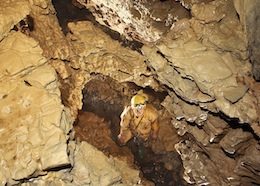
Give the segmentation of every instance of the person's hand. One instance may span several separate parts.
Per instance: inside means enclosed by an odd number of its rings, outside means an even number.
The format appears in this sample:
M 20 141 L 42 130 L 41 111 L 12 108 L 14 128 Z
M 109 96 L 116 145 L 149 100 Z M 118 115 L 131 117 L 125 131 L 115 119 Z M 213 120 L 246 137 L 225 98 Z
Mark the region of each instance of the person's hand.
M 119 134 L 118 137 L 118 141 L 120 145 L 124 145 L 125 143 L 126 136 L 123 134 Z
M 155 140 L 156 139 L 158 138 L 158 132 L 154 132 L 154 130 L 151 135 L 151 138 Z
M 124 141 L 125 137 L 121 134 L 118 135 L 118 140 L 120 141 Z

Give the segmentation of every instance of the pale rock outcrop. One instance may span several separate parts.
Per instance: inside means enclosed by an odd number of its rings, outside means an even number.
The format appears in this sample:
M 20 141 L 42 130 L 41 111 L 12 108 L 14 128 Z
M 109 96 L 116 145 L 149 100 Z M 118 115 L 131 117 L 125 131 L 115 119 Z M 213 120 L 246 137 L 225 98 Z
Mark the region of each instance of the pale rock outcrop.
M 219 6 L 223 6 L 221 3 L 214 1 L 207 3 L 198 3 L 194 4 L 191 8 L 193 17 L 196 19 L 197 19 L 206 23 L 217 22 L 224 18 L 225 17 L 225 13 L 223 9 L 219 8 Z
M 0 3 L 1 4 L 0 11 L 0 41 L 7 35 L 14 26 L 15 25 L 20 22 L 20 20 L 24 18 L 29 14 L 30 10 L 29 1 L 25 0 L 17 1 L 11 1 L 1 0 Z M 13 7 L 19 7 L 18 9 L 14 9 Z
M 232 1 L 214 1 L 207 3 L 202 3 L 194 4 L 191 9 L 192 13 L 194 16 L 191 21 L 193 22 L 192 26 L 198 38 L 201 39 L 204 44 L 213 48 L 217 48 L 234 53 L 244 60 L 248 59 L 247 44 L 246 36 L 244 32 L 243 28 L 237 16 L 235 8 Z M 207 13 L 201 10 L 206 10 L 212 13 Z
M 1 152 L 2 172 L 0 180 L 4 180 L 2 184 L 16 184 L 21 180 L 46 174 L 49 169 L 63 166 L 70 165 L 67 142 L 70 138 L 69 133 L 71 132 L 73 120 L 69 114 L 69 110 L 64 107 L 61 103 L 57 80 L 56 72 L 51 66 L 47 65 L 47 60 L 42 55 L 42 50 L 36 41 L 19 32 L 12 32 L 0 42 L 1 76 L 1 101 L 0 105 L 1 115 Z
M 184 178 L 187 182 L 199 185 L 211 184 L 215 185 L 238 185 L 241 183 L 250 184 L 257 181 L 259 177 L 256 173 L 259 168 L 259 164 L 256 162 L 260 152 L 258 148 L 258 141 L 253 136 L 251 132 L 241 129 L 232 129 L 226 121 L 218 117 L 208 114 L 206 120 L 196 125 L 191 125 L 186 122 L 186 120 L 177 120 L 173 118 L 172 121 L 173 126 L 177 129 L 177 133 L 181 136 L 186 136 L 189 140 L 178 143 L 175 147 L 181 156 L 184 168 L 185 169 Z M 170 101 L 169 97 L 164 101 L 163 105 L 167 106 Z M 213 176 L 215 171 L 218 172 L 218 176 Z M 225 155 L 230 154 L 231 158 Z M 214 171 L 210 174 L 207 174 L 212 171 Z M 229 170 L 229 172 L 225 171 Z
M 0 105 L 1 109 L 1 124 L 1 164 L 0 179 L 2 185 L 11 185 L 23 183 L 23 185 L 82 185 L 82 181 L 91 185 L 101 184 L 99 185 L 134 185 L 142 179 L 139 176 L 139 170 L 134 170 L 128 167 L 128 164 L 118 159 L 108 158 L 101 152 L 89 145 L 77 145 L 74 140 L 74 133 L 72 124 L 74 120 L 69 109 L 64 106 L 61 101 L 61 94 L 57 75 L 53 67 L 56 67 L 58 72 L 62 75 L 61 78 L 66 79 L 71 76 L 73 69 L 65 64 L 59 65 L 58 61 L 49 61 L 43 56 L 64 59 L 66 58 L 66 42 L 63 42 L 57 20 L 55 16 L 47 16 L 54 10 L 49 1 L 31 1 L 31 15 L 37 23 L 33 26 L 37 30 L 25 33 L 31 36 L 29 37 L 20 32 L 12 31 L 6 34 L 0 42 L 1 72 L 1 101 Z M 53 27 L 57 37 L 46 39 L 46 35 L 51 34 L 48 30 L 44 30 L 44 25 Z M 87 79 L 83 78 L 85 74 L 77 74 L 82 81 L 77 81 L 80 85 Z M 79 152 L 88 156 L 88 162 L 84 164 L 86 157 L 77 156 Z M 76 170 L 79 164 L 83 172 Z M 53 44 L 54 38 L 61 41 Z M 9 20 L 7 17 L 3 16 L 7 24 Z M 18 15 L 19 19 L 23 19 L 23 16 Z M 75 111 L 79 108 L 76 103 Z M 98 159 L 96 157 L 98 153 L 100 155 Z M 97 165 L 102 169 L 96 169 Z M 88 180 L 85 182 L 82 176 Z M 76 96 L 71 98 L 75 101 Z M 99 163 L 103 162 L 101 168 Z M 8 5 L 12 5 L 10 0 Z M 108 165 L 105 169 L 103 165 Z
M 82 108 L 82 91 L 87 74 L 79 70 L 76 74 L 71 80 L 72 73 L 74 73 L 74 69 L 65 62 L 63 61 L 69 61 L 70 55 L 69 45 L 63 33 L 58 21 L 54 7 L 51 0 L 31 0 L 31 7 L 30 15 L 33 19 L 33 31 L 29 33 L 31 37 L 38 41 L 40 45 L 43 50 L 43 54 L 46 58 L 50 58 L 49 62 L 55 69 L 58 73 L 60 79 L 62 79 L 60 88 L 64 105 L 70 109 L 71 114 L 75 119 L 77 116 L 77 111 Z M 69 84 L 72 80 L 74 84 Z
M 106 157 L 105 156 L 102 152 L 95 150 L 94 147 L 89 144 L 85 142 L 82 142 L 78 151 L 75 152 L 75 158 L 76 162 L 72 171 L 72 175 L 73 173 L 77 179 L 72 180 L 78 185 L 116 185 L 114 184 L 121 185 L 119 184 L 121 180 L 120 172 L 115 169 L 115 166 L 112 158 L 110 159 Z
M 194 122 L 198 124 L 199 125 L 205 121 L 207 120 L 207 115 L 208 117 L 207 111 L 203 110 L 199 107 L 198 106 L 189 104 L 184 101 L 180 99 L 175 95 L 174 94 L 170 94 L 170 96 L 167 96 L 163 102 L 161 104 L 172 114 L 170 115 L 174 115 L 177 120 L 185 120 L 189 122 Z
M 222 153 L 221 149 L 215 148 L 217 149 L 210 149 L 203 147 L 197 145 L 188 141 L 181 141 L 174 146 L 180 155 L 183 161 L 183 165 L 185 170 L 184 175 L 184 179 L 189 183 L 199 185 L 235 185 L 239 184 L 239 178 L 233 171 L 235 166 L 235 162 L 232 158 L 228 158 Z M 218 172 L 218 174 L 215 173 Z
M 160 81 L 175 90 L 177 94 L 189 102 L 198 104 L 203 103 L 201 107 L 208 109 L 213 112 L 219 110 L 232 117 L 237 117 L 243 122 L 247 122 L 251 123 L 258 120 L 257 112 L 258 106 L 254 103 L 255 98 L 251 94 L 247 93 L 248 88 L 244 85 L 237 83 L 236 74 L 243 72 L 244 67 L 241 65 L 240 72 L 238 68 L 231 70 L 226 64 L 226 63 L 220 54 L 212 50 L 196 50 L 194 53 L 192 50 L 188 50 L 183 46 L 170 49 L 164 46 L 157 50 L 155 47 L 150 47 L 144 46 L 142 49 L 148 58 L 151 65 L 158 73 Z M 196 46 L 201 46 L 197 41 L 191 41 L 186 47 L 191 48 L 195 47 L 193 43 L 197 43 Z M 212 110 L 212 104 L 208 108 L 206 102 L 214 101 L 215 106 Z M 171 64 L 167 64 L 164 58 L 157 53 L 160 51 Z M 245 108 L 245 105 L 249 107 L 249 112 L 244 112 Z M 161 71 L 160 69 L 167 69 L 167 71 Z M 174 78 L 168 79 L 168 77 L 172 77 L 173 74 Z M 192 45 L 193 47 L 187 47 Z M 166 65 L 166 68 L 162 67 Z M 232 72 L 236 70 L 236 73 Z M 230 62 L 233 63 L 232 59 Z M 233 91 L 235 95 L 232 94 Z
M 249 132 L 245 132 L 241 129 L 236 129 L 227 133 L 222 139 L 219 144 L 220 144 L 223 149 L 228 153 L 230 154 L 234 154 L 239 148 L 251 139 L 253 138 L 253 135 Z
M 217 143 L 219 142 L 219 138 L 224 132 L 224 131 L 228 129 L 229 127 L 228 123 L 224 120 L 218 117 L 212 115 L 208 115 L 207 118 L 207 119 L 203 125 L 203 129 L 205 132 L 209 137 L 209 142 L 212 143 Z
M 68 60 L 69 58 L 69 52 L 68 45 L 63 34 L 57 18 L 55 10 L 51 0 L 30 0 L 31 4 L 30 9 L 31 7 L 30 15 L 33 19 L 33 32 L 30 33 L 30 36 L 37 40 L 43 50 L 43 55 L 46 57 L 56 59 Z
M 107 35 L 99 29 L 94 27 L 93 23 L 86 21 L 85 22 L 81 21 L 83 22 L 71 23 L 68 25 L 71 30 L 71 34 L 69 34 L 65 37 L 70 41 L 72 49 L 71 54 L 72 67 L 77 68 L 84 70 L 86 74 L 96 73 L 100 73 L 104 75 L 108 76 L 120 82 L 134 82 L 138 85 L 143 86 L 150 86 L 158 89 L 158 84 L 153 78 L 149 76 L 152 73 L 147 70 L 147 67 L 144 61 L 145 58 L 137 52 L 121 46 L 119 42 L 113 40 Z
M 86 2 L 82 0 L 76 0 L 81 4 L 85 6 L 91 11 L 95 18 L 99 23 L 112 29 L 124 36 L 129 40 L 135 40 L 144 43 L 154 42 L 158 40 L 171 26 L 175 21 L 183 18 L 184 17 L 188 18 L 190 16 L 188 11 L 181 6 L 180 4 L 173 1 L 171 2 L 162 2 L 158 0 L 152 1 L 124 1 L 126 2 L 119 1 L 115 1 L 111 2 L 109 1 L 93 0 Z
M 58 185 L 133 185 L 140 182 L 139 171 L 128 167 L 128 164 L 119 159 L 115 160 L 107 157 L 101 152 L 84 142 L 79 146 L 72 141 L 74 137 L 72 126 L 74 120 L 69 110 L 62 105 L 60 97 L 61 96 L 58 85 L 58 78 L 54 69 L 47 63 L 47 59 L 42 56 L 43 51 L 35 40 L 19 32 L 13 31 L 0 42 L 1 60 L 1 101 L 0 105 L 1 115 L 1 156 L 1 164 L 0 179 L 2 185 L 8 185 L 19 184 L 21 180 L 30 179 L 30 183 L 24 183 L 24 185 L 36 184 L 47 185 L 51 184 Z M 58 171 L 48 171 L 56 169 Z
M 99 151 L 94 147 L 87 143 L 82 141 L 79 146 L 75 153 L 75 163 L 73 169 L 72 168 L 73 182 L 71 182 L 75 185 L 115 185 L 119 186 L 128 185 L 136 185 L 141 180 L 139 176 L 139 171 L 131 168 L 129 166 L 127 163 L 117 158 L 108 157 L 104 155 L 101 151 Z
M 155 45 L 149 46 L 146 45 L 142 47 L 143 54 L 148 58 L 148 62 L 157 73 L 159 81 L 164 84 L 173 89 L 177 95 L 189 102 L 198 104 L 203 108 L 213 112 L 220 111 L 233 118 L 237 118 L 244 123 L 253 123 L 259 120 L 257 113 L 259 107 L 256 103 L 256 99 L 252 94 L 248 92 L 248 86 L 238 81 L 236 77 L 244 77 L 250 75 L 251 67 L 249 61 L 243 61 L 243 57 L 245 49 L 241 50 L 233 49 L 231 54 L 227 48 L 219 46 L 227 52 L 221 52 L 211 47 L 207 41 L 200 42 L 196 33 L 196 29 L 192 29 L 195 25 L 200 24 L 201 28 L 205 23 L 201 23 L 193 20 L 182 20 L 177 22 L 171 31 Z M 234 34 L 230 32 L 229 35 L 239 38 L 240 34 Z M 204 32 L 200 32 L 200 38 L 206 37 Z M 224 38 L 217 38 L 218 41 L 227 40 Z M 233 53 L 239 54 L 241 58 L 236 57 Z M 223 27 L 216 23 L 214 27 Z M 238 44 L 233 43 L 235 47 Z M 235 22 L 239 22 L 234 18 Z M 233 45 L 229 41 L 229 45 Z M 241 37 L 244 38 L 243 34 Z
M 125 161 L 105 155 L 85 142 L 79 144 L 74 141 L 74 132 L 71 124 L 77 116 L 77 111 L 82 108 L 82 91 L 85 84 L 91 80 L 93 74 L 101 74 L 115 79 L 120 82 L 132 82 L 141 87 L 151 87 L 156 91 L 161 90 L 168 91 L 168 95 L 162 104 L 172 116 L 172 123 L 164 123 L 160 136 L 166 151 L 174 151 L 174 146 L 182 158 L 184 169 L 184 177 L 187 182 L 198 185 L 233 185 L 259 183 L 259 142 L 253 132 L 260 137 L 259 116 L 259 86 L 251 77 L 251 66 L 248 60 L 247 45 L 242 18 L 238 18 L 232 1 L 184 0 L 180 2 L 191 10 L 193 18 L 179 20 L 170 16 L 160 15 L 160 11 L 152 11 L 153 4 L 144 4 L 129 2 L 119 4 L 120 10 L 126 10 L 124 15 L 116 14 L 119 10 L 114 1 L 90 1 L 88 6 L 85 1 L 79 1 L 91 10 L 99 21 L 111 28 L 118 29 L 119 33 L 130 39 L 146 42 L 158 41 L 142 47 L 142 54 L 123 47 L 89 22 L 78 22 L 68 24 L 71 31 L 66 38 L 63 36 L 56 17 L 54 8 L 50 0 L 14 1 L 5 1 L 1 0 L 0 35 L 0 88 L 0 119 L 1 123 L 0 136 L 0 179 L 2 185 L 20 184 L 24 181 L 23 185 L 134 185 L 140 182 L 139 171 L 129 168 Z M 9 30 L 28 15 L 34 19 L 34 30 L 26 34 Z M 239 120 L 240 124 L 248 123 L 251 128 L 247 131 L 234 129 L 223 119 L 214 115 L 220 113 Z M 187 139 L 176 144 L 179 140 L 177 133 Z M 98 10 L 108 14 L 99 17 Z M 61 102 L 61 96 L 63 103 L 70 108 L 68 110 Z M 162 4 L 158 0 L 153 6 Z M 209 12 L 204 15 L 201 9 Z M 241 7 L 238 14 L 243 15 Z M 148 27 L 152 23 L 160 23 Z M 158 152 L 163 149 L 156 148 Z M 238 10 L 238 0 L 236 6 Z M 167 29 L 167 34 L 163 35 Z
M 33 178 L 28 182 L 23 183 L 24 186 L 37 185 L 54 185 L 60 186 L 64 185 L 73 186 L 80 186 L 84 185 L 89 186 L 100 185 L 105 186 L 112 185 L 116 186 L 131 185 L 135 186 L 141 179 L 139 175 L 140 171 L 129 167 L 129 165 L 124 161 L 117 158 L 111 157 L 113 156 L 108 157 L 102 152 L 86 142 L 76 143 L 72 140 L 69 144 L 69 147 L 73 149 L 73 157 L 72 166 L 63 167 L 54 171 L 50 171 L 46 172 L 40 176 Z

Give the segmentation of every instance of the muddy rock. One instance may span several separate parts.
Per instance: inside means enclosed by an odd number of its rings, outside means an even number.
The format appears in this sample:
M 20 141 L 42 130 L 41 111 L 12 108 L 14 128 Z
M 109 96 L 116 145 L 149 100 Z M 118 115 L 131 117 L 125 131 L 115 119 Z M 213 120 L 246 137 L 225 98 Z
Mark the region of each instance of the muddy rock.
M 259 139 L 260 133 L 259 118 L 260 114 L 259 103 L 260 99 L 259 70 L 259 44 L 258 29 L 259 1 L 237 0 L 231 1 L 219 0 L 141 1 L 102 1 L 98 0 L 84 1 L 80 0 L 70 1 L 43 0 L 17 1 L 0 0 L 0 135 L 0 185 L 194 185 L 259 185 Z M 160 114 L 160 125 L 159 138 L 143 149 L 141 145 L 129 144 L 122 147 L 118 145 L 117 140 L 121 112 L 125 106 L 129 104 L 132 96 L 139 92 L 147 93 L 149 104 L 153 104 Z M 64 12 L 69 15 L 63 17 Z

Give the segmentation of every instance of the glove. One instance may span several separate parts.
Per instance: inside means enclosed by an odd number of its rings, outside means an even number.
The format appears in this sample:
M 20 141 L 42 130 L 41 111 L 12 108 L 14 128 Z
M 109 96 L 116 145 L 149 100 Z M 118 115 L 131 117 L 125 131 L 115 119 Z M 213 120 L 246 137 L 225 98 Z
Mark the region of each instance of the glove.
M 119 142 L 123 142 L 125 140 L 125 136 L 121 134 L 119 134 L 118 137 Z
M 158 132 L 156 131 L 157 132 L 153 131 L 151 133 L 151 138 L 155 140 L 156 139 L 158 138 Z
M 127 133 L 123 132 L 119 134 L 118 137 L 118 141 L 120 145 L 124 145 L 126 142 L 125 143 L 126 138 L 126 134 Z

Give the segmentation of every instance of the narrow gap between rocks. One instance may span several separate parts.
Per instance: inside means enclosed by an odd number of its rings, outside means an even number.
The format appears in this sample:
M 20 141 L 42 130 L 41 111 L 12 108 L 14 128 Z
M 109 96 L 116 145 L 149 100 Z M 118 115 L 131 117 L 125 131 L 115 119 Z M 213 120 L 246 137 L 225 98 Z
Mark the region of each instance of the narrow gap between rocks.
M 140 48 L 144 45 L 142 43 L 135 41 L 130 41 L 126 39 L 118 33 L 104 26 L 103 26 L 97 22 L 91 12 L 90 12 L 84 7 L 75 1 L 74 5 L 71 0 L 61 0 L 63 1 L 57 0 L 52 0 L 52 2 L 57 13 L 57 17 L 60 25 L 62 29 L 64 35 L 65 35 L 70 32 L 70 31 L 67 25 L 70 22 L 84 21 L 88 21 L 92 22 L 95 26 L 99 28 L 104 32 L 110 36 L 111 38 L 120 42 L 122 46 L 131 48 L 133 50 L 140 52 Z
M 84 97 L 83 102 L 83 108 L 79 113 L 78 117 L 74 125 L 75 133 L 77 141 L 86 141 L 102 151 L 108 156 L 123 157 L 128 163 L 128 165 L 141 171 L 143 180 L 148 180 L 157 186 L 188 185 L 183 179 L 183 169 L 182 162 L 179 155 L 173 147 L 175 143 L 169 144 L 156 141 L 151 148 L 145 148 L 131 141 L 125 146 L 119 146 L 117 142 L 117 136 L 119 132 L 120 115 L 127 104 L 129 104 L 131 98 L 137 91 L 142 90 L 149 95 L 149 100 L 161 113 L 164 109 L 160 104 L 168 94 L 164 92 L 156 92 L 149 88 L 144 89 L 132 83 L 120 83 L 108 77 L 96 74 L 92 74 L 92 80 L 86 84 L 83 93 Z M 96 26 L 101 29 L 113 39 L 119 41 L 123 46 L 128 47 L 139 52 L 143 44 L 142 43 L 129 41 L 116 32 L 109 29 L 96 22 L 92 14 L 85 8 L 78 4 L 73 4 L 71 0 L 62 0 L 64 1 L 52 0 L 57 13 L 57 18 L 65 36 L 69 31 L 67 26 L 68 22 L 83 21 L 90 21 Z M 210 146 L 218 145 L 225 135 L 232 129 L 242 128 L 243 131 L 247 131 L 253 134 L 255 138 L 259 140 L 250 127 L 246 125 L 239 125 L 238 121 L 233 120 L 227 117 L 218 114 L 216 115 L 228 123 L 227 130 L 220 135 L 219 134 Z M 210 156 L 206 152 L 209 147 L 205 147 L 191 134 L 185 135 L 180 139 L 191 141 L 198 144 L 198 146 L 210 160 Z M 228 157 L 236 159 L 235 156 L 226 152 L 222 149 Z M 168 122 L 172 126 L 170 118 L 165 117 L 163 122 Z M 189 126 L 196 126 L 197 124 L 191 122 L 187 122 Z M 197 126 L 201 129 L 205 126 Z M 169 135 L 175 135 L 176 131 L 173 133 Z M 166 146 L 172 150 L 165 149 Z M 163 58 L 163 54 L 158 52 Z M 176 139 L 176 143 L 180 141 Z
M 151 148 L 140 147 L 130 139 L 126 146 L 120 147 L 117 142 L 117 136 L 119 132 L 120 115 L 125 107 L 129 102 L 131 98 L 137 91 L 142 89 L 144 92 L 149 95 L 149 103 L 153 105 L 159 111 L 163 109 L 160 104 L 167 95 L 165 92 L 156 92 L 149 88 L 143 89 L 132 83 L 119 83 L 112 79 L 101 75 L 93 75 L 93 79 L 85 85 L 83 92 L 83 107 L 81 111 L 79 111 L 78 117 L 74 124 L 75 134 L 77 141 L 86 141 L 94 146 L 108 156 L 111 155 L 115 157 L 122 157 L 126 159 L 128 165 L 141 171 L 141 176 L 144 180 L 148 180 L 157 186 L 188 185 L 183 179 L 183 169 L 182 162 L 179 156 L 175 149 L 168 151 L 165 150 L 162 143 L 158 142 Z M 64 1 L 53 0 L 54 7 L 57 12 L 57 17 L 63 32 L 65 36 L 69 31 L 67 25 L 69 22 L 82 21 L 90 21 L 96 26 L 101 29 L 113 39 L 119 41 L 124 47 L 128 47 L 139 52 L 143 44 L 135 41 L 129 41 L 115 31 L 103 26 L 96 22 L 92 14 L 85 8 L 80 5 L 73 4 L 71 0 L 62 0 Z M 169 124 L 170 122 L 170 117 L 166 119 Z
M 76 141 L 86 141 L 105 153 L 107 155 L 111 155 L 115 157 L 126 157 L 129 166 L 141 170 L 141 177 L 152 182 L 157 186 L 172 185 L 187 185 L 182 178 L 182 167 L 181 160 L 176 151 L 167 152 L 161 148 L 159 142 L 155 142 L 157 146 L 156 148 L 147 148 L 140 145 L 132 140 L 129 141 L 126 146 L 119 146 L 117 140 L 117 136 L 119 132 L 120 115 L 123 110 L 125 105 L 128 104 L 134 92 L 141 90 L 149 96 L 149 103 L 154 105 L 156 109 L 160 111 L 163 107 L 159 103 L 168 95 L 164 92 L 156 92 L 149 88 L 142 89 L 133 83 L 126 83 L 124 84 L 117 82 L 111 78 L 100 75 L 96 75 L 91 81 L 87 83 L 83 91 L 84 98 L 83 99 L 83 108 L 79 113 L 78 120 L 75 122 L 74 127 L 76 134 Z M 155 153 L 153 149 L 158 149 Z

